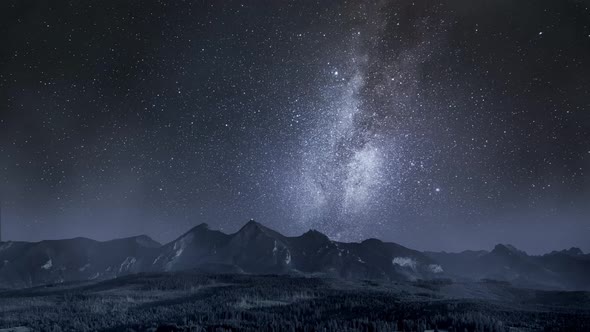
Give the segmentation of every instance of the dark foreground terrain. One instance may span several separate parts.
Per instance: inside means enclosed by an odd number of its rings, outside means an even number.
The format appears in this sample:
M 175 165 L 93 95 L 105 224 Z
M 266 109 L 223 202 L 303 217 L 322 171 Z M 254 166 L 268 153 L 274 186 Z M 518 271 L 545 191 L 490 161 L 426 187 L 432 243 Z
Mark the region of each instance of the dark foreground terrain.
M 518 289 L 504 283 L 490 281 L 484 282 L 453 283 L 445 280 L 408 282 L 348 281 L 333 279 L 280 276 L 260 276 L 186 273 L 137 274 L 97 283 L 74 283 L 0 292 L 0 328 L 26 327 L 21 331 L 229 331 L 234 330 L 251 331 L 420 331 L 437 329 L 451 331 L 590 331 L 590 295 L 586 292 L 562 292 Z

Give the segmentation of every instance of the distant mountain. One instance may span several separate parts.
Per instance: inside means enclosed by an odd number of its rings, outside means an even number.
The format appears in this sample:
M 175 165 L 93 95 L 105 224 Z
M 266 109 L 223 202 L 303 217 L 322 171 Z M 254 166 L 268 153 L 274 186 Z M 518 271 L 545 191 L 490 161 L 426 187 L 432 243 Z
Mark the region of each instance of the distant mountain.
M 541 256 L 531 256 L 511 245 L 497 244 L 492 251 L 467 251 L 459 253 L 447 253 L 425 252 L 428 256 L 439 263 L 451 277 L 458 279 L 490 279 L 509 282 L 517 286 L 552 289 L 571 289 L 590 290 L 590 263 L 589 255 L 584 255 L 580 249 L 576 248 L 552 253 Z
M 590 290 L 590 254 L 585 254 L 578 248 L 570 248 L 570 249 L 534 257 L 537 261 L 548 269 L 557 273 L 560 277 L 560 282 L 566 282 L 566 288 L 573 289 L 577 289 Z
M 581 249 L 576 247 L 572 247 L 572 248 L 559 251 L 553 251 L 546 255 L 564 255 L 582 258 L 590 258 L 590 255 L 585 255 Z
M 112 278 L 120 275 L 142 271 L 146 265 L 144 259 L 151 253 L 156 251 L 161 245 L 147 236 L 139 236 L 102 242 L 84 238 L 44 241 L 32 243 L 26 242 L 6 242 L 0 243 L 0 287 L 27 287 L 50 283 L 58 283 L 70 281 Z
M 359 243 L 348 243 L 333 241 L 319 231 L 311 230 L 297 237 L 287 237 L 254 221 L 250 221 L 234 234 L 226 234 L 217 230 L 211 230 L 207 224 L 200 224 L 170 243 L 162 245 L 146 236 L 141 236 L 102 242 L 81 238 L 30 243 L 26 242 L 0 242 L 0 288 L 27 287 L 38 285 L 72 281 L 106 279 L 139 272 L 160 272 L 193 270 L 212 273 L 283 274 L 323 275 L 331 277 L 404 281 L 421 279 L 450 278 L 458 280 L 472 280 L 491 279 L 510 282 L 518 286 L 559 289 L 590 289 L 590 257 L 577 248 L 556 252 L 541 256 L 530 256 L 510 245 L 499 244 L 491 251 L 467 251 L 460 253 L 419 252 L 394 243 L 383 242 L 377 239 L 368 239 Z

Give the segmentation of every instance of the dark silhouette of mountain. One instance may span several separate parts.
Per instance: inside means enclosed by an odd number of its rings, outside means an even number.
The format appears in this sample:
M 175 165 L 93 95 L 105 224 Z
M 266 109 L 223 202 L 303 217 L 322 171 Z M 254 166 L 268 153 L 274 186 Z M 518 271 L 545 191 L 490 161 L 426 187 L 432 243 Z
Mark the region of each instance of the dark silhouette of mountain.
M 449 253 L 419 252 L 394 243 L 389 243 L 376 239 L 368 239 L 358 243 L 348 243 L 333 241 L 323 234 L 313 229 L 297 237 L 287 237 L 252 220 L 235 233 L 227 234 L 217 230 L 211 230 L 207 224 L 200 224 L 170 243 L 162 245 L 146 236 L 141 236 L 102 242 L 81 238 L 30 243 L 24 242 L 0 242 L 0 287 L 27 287 L 44 284 L 83 280 L 107 279 L 140 272 L 167 272 L 193 270 L 211 273 L 286 274 L 320 275 L 344 278 L 403 281 L 444 278 L 506 281 L 518 286 L 560 289 L 589 289 L 590 259 L 577 248 L 556 252 L 541 256 L 530 256 L 510 245 L 499 244 L 491 251 L 467 251 L 460 253 Z
M 204 223 L 195 227 L 175 240 L 163 246 L 153 258 L 152 264 L 148 269 L 152 271 L 177 271 L 191 269 L 203 264 L 216 263 L 219 261 L 219 254 L 218 249 L 225 245 L 228 239 L 228 235 L 218 231 L 210 230 L 208 225 Z
M 147 266 L 145 259 L 149 254 L 158 250 L 160 244 L 146 236 L 134 237 L 101 242 L 85 238 L 79 238 L 60 240 L 51 240 L 31 243 L 25 242 L 6 242 L 0 243 L 0 287 L 6 286 L 15 287 L 28 287 L 43 284 L 82 280 L 88 280 L 112 278 L 120 275 L 142 271 Z
M 566 280 L 568 288 L 590 290 L 590 255 L 584 253 L 578 248 L 570 248 L 570 249 L 554 252 L 537 257 L 535 258 L 546 268 L 559 274 L 561 280 Z
M 590 258 L 590 255 L 585 255 L 581 249 L 576 247 L 572 247 L 572 248 L 559 251 L 553 251 L 546 255 L 565 255 L 582 258 L 583 257 Z
M 154 271 L 174 271 L 192 269 L 215 265 L 231 271 L 238 271 L 248 273 L 265 273 L 322 274 L 338 277 L 361 278 L 380 278 L 401 279 L 433 276 L 441 273 L 429 266 L 435 262 L 420 253 L 395 244 L 387 244 L 375 239 L 365 241 L 361 243 L 343 243 L 332 241 L 325 235 L 317 231 L 311 230 L 298 237 L 287 237 L 252 220 L 235 233 L 227 235 L 218 231 L 212 231 L 205 225 L 200 225 L 164 247 L 163 252 L 154 259 Z
M 497 244 L 492 251 L 466 251 L 459 253 L 443 253 L 427 252 L 426 255 L 439 262 L 449 275 L 458 279 L 491 279 L 501 281 L 506 281 L 518 286 L 552 289 L 573 289 L 586 290 L 590 289 L 590 279 L 586 277 L 590 274 L 590 259 L 577 248 L 570 249 L 539 256 L 531 256 L 511 245 Z

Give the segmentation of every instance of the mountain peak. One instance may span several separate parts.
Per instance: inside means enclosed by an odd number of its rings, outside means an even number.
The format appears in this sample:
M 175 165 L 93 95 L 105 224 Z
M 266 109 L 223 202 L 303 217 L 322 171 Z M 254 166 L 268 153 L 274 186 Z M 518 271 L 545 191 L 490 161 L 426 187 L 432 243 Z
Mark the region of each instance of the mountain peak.
M 209 225 L 206 223 L 202 223 L 195 226 L 175 240 L 172 242 L 175 242 L 182 239 L 187 237 L 191 237 L 197 235 L 197 236 L 201 236 L 201 234 L 207 234 L 209 230 L 210 232 Z
M 209 230 L 209 225 L 206 223 L 201 223 L 194 227 L 186 233 L 188 233 L 200 231 L 205 231 Z
M 572 247 L 572 248 L 559 251 L 554 251 L 550 253 L 550 255 L 561 254 L 567 255 L 570 256 L 579 256 L 584 255 L 583 251 L 580 248 L 576 247 Z
M 140 235 L 135 237 L 135 241 L 140 245 L 144 247 L 153 248 L 161 247 L 162 246 L 161 244 L 150 237 L 146 235 Z
M 250 225 L 251 226 L 260 226 L 260 224 L 253 219 L 251 219 L 244 225 L 246 226 Z
M 267 235 L 267 236 L 276 237 L 281 237 L 283 236 L 273 230 L 268 228 L 252 219 L 251 219 L 235 234 L 252 234 L 263 233 Z
M 320 231 L 312 229 L 297 237 L 286 236 L 253 220 L 248 220 L 237 233 L 227 234 L 219 230 L 210 230 L 206 223 L 199 224 L 175 240 L 163 246 L 145 235 L 102 242 L 81 238 L 45 241 L 35 243 L 17 242 L 0 242 L 0 256 L 3 261 L 9 257 L 9 263 L 0 264 L 0 284 L 13 285 L 17 287 L 59 282 L 113 278 L 131 273 L 179 271 L 196 269 L 213 273 L 225 273 L 300 274 L 341 276 L 345 278 L 387 278 L 393 280 L 415 280 L 419 278 L 430 278 L 443 272 L 453 277 L 477 280 L 488 278 L 513 282 L 528 286 L 557 287 L 565 289 L 588 289 L 588 282 L 571 274 L 586 270 L 590 262 L 580 249 L 575 247 L 557 252 L 548 259 L 529 255 L 509 244 L 497 244 L 492 251 L 466 251 L 456 254 L 434 253 L 424 253 L 392 243 L 373 238 L 351 243 L 333 241 Z M 28 280 L 20 276 L 30 276 Z
M 262 225 L 254 220 L 255 219 L 251 219 L 238 231 L 240 232 L 247 231 L 262 230 Z
M 576 247 L 573 247 L 571 248 L 563 251 L 566 253 L 573 256 L 583 255 L 584 254 L 582 250 L 580 248 Z
M 383 244 L 383 241 L 380 240 L 375 238 L 368 238 L 370 239 L 366 239 L 361 242 L 363 244 L 376 245 Z
M 508 244 L 497 244 L 492 251 L 492 253 L 500 254 L 504 254 L 513 255 L 511 254 L 520 255 L 528 255 L 523 251 L 518 249 L 512 245 Z
M 314 229 L 310 229 L 310 230 L 304 233 L 301 237 L 306 238 L 317 240 L 325 241 L 329 241 L 329 238 L 324 234 Z
M 270 237 L 277 239 L 283 239 L 284 237 L 282 234 L 261 224 L 261 223 L 254 221 L 254 219 L 250 219 L 242 228 L 233 235 L 250 236 L 256 236 L 259 234 L 263 234 Z

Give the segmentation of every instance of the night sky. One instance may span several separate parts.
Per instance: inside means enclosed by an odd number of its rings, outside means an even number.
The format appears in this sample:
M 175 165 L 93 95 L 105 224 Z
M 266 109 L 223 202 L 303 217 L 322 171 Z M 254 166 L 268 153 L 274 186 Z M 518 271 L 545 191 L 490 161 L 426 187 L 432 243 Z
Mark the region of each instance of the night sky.
M 311 228 L 344 242 L 376 237 L 419 249 L 440 250 L 489 249 L 501 241 L 536 254 L 575 246 L 590 251 L 590 2 L 577 0 L 455 0 L 438 3 L 430 1 L 160 1 L 7 1 L 0 4 L 0 189 L 4 240 L 37 240 L 83 236 L 102 240 L 144 233 L 166 243 L 201 222 L 230 233 L 252 218 L 287 235 L 297 235 Z

